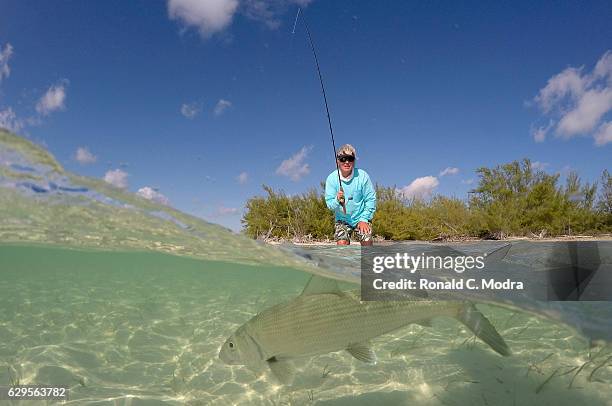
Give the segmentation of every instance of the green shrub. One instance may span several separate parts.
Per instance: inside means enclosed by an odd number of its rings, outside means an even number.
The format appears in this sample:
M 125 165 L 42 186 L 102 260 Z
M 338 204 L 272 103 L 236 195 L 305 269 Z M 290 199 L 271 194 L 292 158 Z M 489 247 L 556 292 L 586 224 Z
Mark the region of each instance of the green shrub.
M 479 177 L 478 185 L 469 193 L 470 197 L 466 200 L 438 195 L 428 200 L 405 200 L 398 192 L 396 187 L 387 187 L 376 185 L 377 199 L 377 210 L 373 220 L 374 234 L 390 240 L 430 240 L 440 238 L 458 238 L 514 235 L 521 236 L 542 235 L 552 236 L 568 234 L 612 232 L 612 177 L 606 169 L 602 174 L 600 195 L 597 195 L 597 184 L 583 184 L 576 173 L 569 173 L 565 185 L 559 185 L 559 175 L 535 170 L 528 158 L 491 168 L 479 168 L 476 172 Z M 267 196 L 250 198 L 246 204 L 246 211 L 242 221 L 245 233 L 253 238 L 316 239 L 332 239 L 334 226 L 333 215 L 327 208 L 324 199 L 324 183 L 321 190 L 312 189 L 301 195 L 288 196 L 282 191 L 274 191 L 270 186 L 262 185 Z

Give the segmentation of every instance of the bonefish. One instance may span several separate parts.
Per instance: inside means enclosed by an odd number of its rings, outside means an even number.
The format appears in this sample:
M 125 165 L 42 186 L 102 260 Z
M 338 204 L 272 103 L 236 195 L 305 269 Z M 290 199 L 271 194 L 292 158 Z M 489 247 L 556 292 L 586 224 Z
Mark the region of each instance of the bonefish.
M 238 328 L 223 344 L 219 356 L 222 361 L 231 365 L 244 365 L 256 372 L 269 368 L 280 382 L 289 383 L 293 380 L 294 370 L 291 359 L 344 350 L 363 362 L 376 363 L 376 357 L 368 341 L 412 323 L 428 324 L 431 319 L 440 316 L 455 317 L 495 351 L 504 356 L 510 355 L 510 349 L 489 321 L 470 301 L 445 301 L 417 300 L 361 302 L 356 293 L 340 291 L 336 281 L 316 276 L 311 278 L 301 294 L 289 302 L 278 304 L 263 311 Z

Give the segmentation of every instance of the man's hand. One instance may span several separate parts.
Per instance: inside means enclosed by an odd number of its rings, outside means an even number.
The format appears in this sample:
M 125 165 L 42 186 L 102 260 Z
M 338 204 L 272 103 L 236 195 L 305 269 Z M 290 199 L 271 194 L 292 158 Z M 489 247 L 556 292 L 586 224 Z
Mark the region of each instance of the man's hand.
M 343 190 L 340 190 L 337 194 L 337 201 L 342 205 L 343 205 L 345 200 L 344 199 L 344 194 Z
M 370 226 L 367 222 L 361 221 L 357 224 L 357 226 L 356 228 L 362 233 L 367 234 L 371 232 Z

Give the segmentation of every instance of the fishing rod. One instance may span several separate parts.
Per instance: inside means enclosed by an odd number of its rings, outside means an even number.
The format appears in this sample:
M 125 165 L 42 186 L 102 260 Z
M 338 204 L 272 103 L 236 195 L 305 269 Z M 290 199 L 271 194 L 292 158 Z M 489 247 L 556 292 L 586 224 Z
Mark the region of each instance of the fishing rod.
M 332 143 L 334 154 L 334 160 L 336 164 L 339 186 L 339 190 L 343 192 L 339 166 L 337 159 L 337 155 L 333 131 L 330 114 L 321 72 L 314 44 L 307 21 L 303 14 L 302 19 L 304 23 L 314 58 L 324 100 Z M 339 201 L 342 207 L 344 215 L 346 213 L 345 198 L 344 197 Z M 299 7 L 294 24 L 293 33 L 294 35 L 297 21 L 301 11 Z

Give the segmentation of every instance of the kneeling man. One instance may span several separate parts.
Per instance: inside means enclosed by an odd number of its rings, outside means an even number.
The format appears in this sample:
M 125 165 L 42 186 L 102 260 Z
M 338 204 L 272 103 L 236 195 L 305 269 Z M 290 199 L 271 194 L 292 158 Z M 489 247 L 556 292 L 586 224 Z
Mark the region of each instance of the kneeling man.
M 338 245 L 349 245 L 352 236 L 360 241 L 362 246 L 372 245 L 372 221 L 376 208 L 376 194 L 368 174 L 363 170 L 355 167 L 356 150 L 353 146 L 346 144 L 338 150 L 336 159 L 340 173 L 341 187 L 338 178 L 338 171 L 334 170 L 326 179 L 325 196 L 327 207 L 335 213 L 335 239 Z

